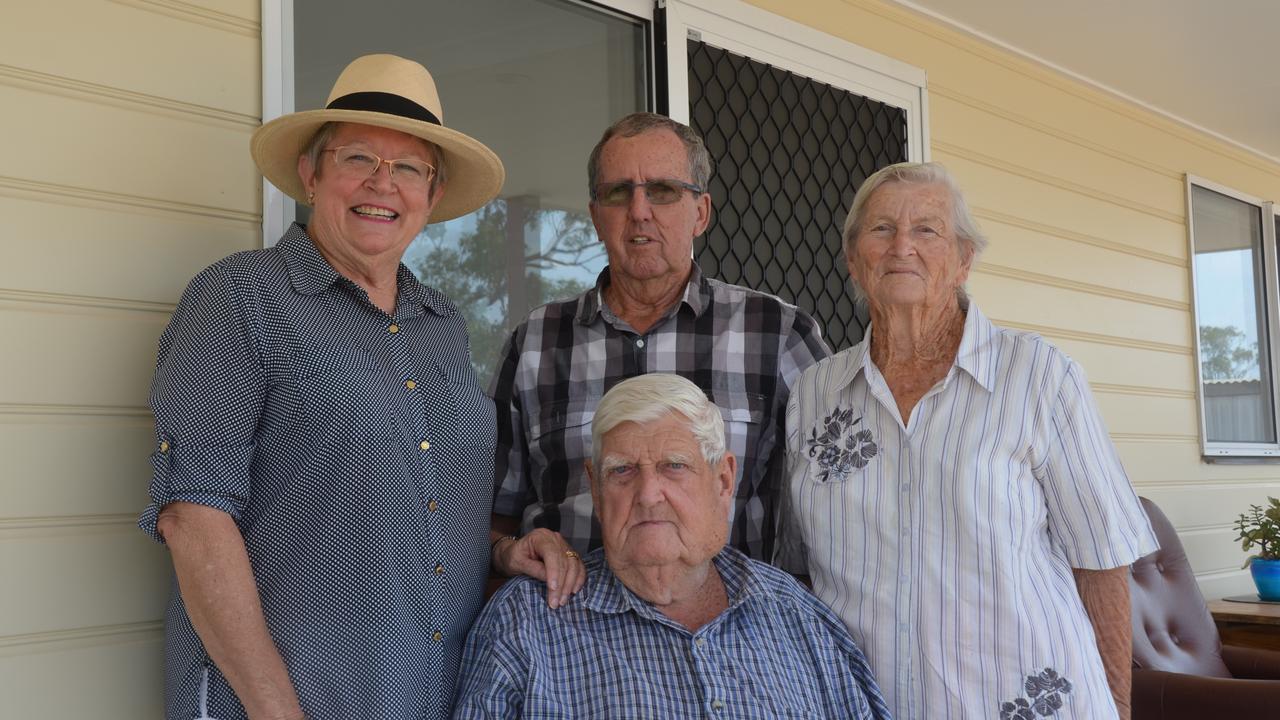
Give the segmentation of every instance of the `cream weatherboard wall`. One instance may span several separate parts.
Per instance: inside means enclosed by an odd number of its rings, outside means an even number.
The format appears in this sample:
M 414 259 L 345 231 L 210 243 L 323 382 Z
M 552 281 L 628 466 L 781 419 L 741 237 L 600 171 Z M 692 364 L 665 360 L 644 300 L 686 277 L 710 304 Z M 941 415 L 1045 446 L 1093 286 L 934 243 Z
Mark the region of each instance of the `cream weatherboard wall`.
M 43 0 L 5 3 L 0 29 L 0 158 L 0 491 L 0 718 L 157 718 L 161 716 L 162 619 L 169 574 L 165 553 L 134 528 L 135 518 L 146 498 L 152 430 L 146 399 L 157 340 L 188 278 L 216 258 L 260 244 L 260 182 L 246 149 L 260 116 L 259 8 L 255 0 Z
M 62 0 L 8 4 L 0 30 L 0 130 L 6 139 L 0 178 L 0 468 L 0 718 L 154 718 L 160 715 L 163 604 L 168 590 L 168 560 L 132 526 L 145 497 L 152 434 L 146 399 L 155 343 L 188 277 L 217 257 L 260 245 L 260 182 L 247 155 L 247 141 L 261 114 L 260 9 L 254 0 Z M 1007 325 L 1041 332 L 1084 363 L 1125 463 L 1140 491 L 1161 503 L 1179 528 L 1207 595 L 1239 593 L 1248 585 L 1228 523 L 1244 505 L 1280 491 L 1280 469 L 1266 465 L 1206 465 L 1199 458 L 1183 173 L 1191 173 L 1259 197 L 1280 200 L 1280 167 L 900 8 L 873 0 L 753 0 L 753 4 L 927 71 L 932 157 L 953 167 L 993 242 L 970 282 L 974 295 L 992 317 Z

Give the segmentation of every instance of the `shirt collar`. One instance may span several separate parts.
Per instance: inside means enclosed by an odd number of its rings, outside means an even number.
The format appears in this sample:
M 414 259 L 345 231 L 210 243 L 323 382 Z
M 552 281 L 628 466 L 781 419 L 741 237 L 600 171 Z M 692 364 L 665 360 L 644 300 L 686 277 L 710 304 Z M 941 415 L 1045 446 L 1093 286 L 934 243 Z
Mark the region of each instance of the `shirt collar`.
M 997 329 L 970 299 L 964 299 L 961 304 L 966 314 L 962 337 L 953 366 L 968 373 L 986 390 L 993 391 L 996 381 L 996 356 L 991 343 Z M 846 353 L 844 364 L 832 371 L 840 374 L 832 376 L 832 386 L 838 388 L 847 387 L 861 373 L 865 372 L 871 363 L 869 349 L 874 328 L 869 325 L 863 339 Z
M 590 553 L 584 560 L 587 564 L 588 577 L 584 591 L 584 605 L 591 610 L 604 614 L 617 614 L 632 611 L 647 619 L 670 625 L 674 623 L 625 586 L 609 567 L 605 559 L 603 547 Z M 712 560 L 724 584 L 729 604 L 723 615 L 750 601 L 774 601 L 774 593 L 758 575 L 746 555 L 734 548 L 726 546 Z
M 966 319 L 963 334 L 954 365 L 966 372 L 985 389 L 989 392 L 993 391 L 996 385 L 996 351 L 992 341 L 996 333 L 996 328 L 972 301 L 967 301 Z
M 350 282 L 335 270 L 320 253 L 303 225 L 294 222 L 274 247 L 283 255 L 290 279 L 295 290 L 302 295 L 315 295 L 340 282 Z M 415 311 L 419 308 L 425 308 L 442 317 L 446 317 L 457 312 L 455 307 L 437 290 L 423 286 L 404 264 L 400 263 L 397 269 L 397 317 L 408 310 Z
M 697 262 L 693 262 L 690 276 L 680 303 L 688 306 L 696 317 L 700 317 L 712 301 L 712 286 L 702 272 Z M 588 325 L 595 321 L 604 306 L 603 292 L 610 282 L 610 269 L 607 265 L 598 276 L 593 290 L 585 295 L 576 319 L 579 324 Z

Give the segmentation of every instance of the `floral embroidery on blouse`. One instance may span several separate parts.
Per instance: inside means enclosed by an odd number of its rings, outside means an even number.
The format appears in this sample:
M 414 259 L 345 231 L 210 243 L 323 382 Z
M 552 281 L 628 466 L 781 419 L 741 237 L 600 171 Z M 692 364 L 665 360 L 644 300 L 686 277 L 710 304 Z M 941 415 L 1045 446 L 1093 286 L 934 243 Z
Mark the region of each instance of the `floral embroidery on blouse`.
M 878 452 L 878 448 L 869 429 L 853 430 L 864 418 L 853 419 L 853 409 L 841 410 L 837 408 L 823 420 L 820 434 L 818 426 L 812 429 L 809 443 L 809 457 L 814 458 L 822 469 L 818 479 L 820 483 L 832 480 L 846 480 L 853 470 L 864 468 Z
M 1034 720 L 1038 717 L 1049 717 L 1055 715 L 1062 708 L 1067 695 L 1071 693 L 1072 687 L 1070 681 L 1062 677 L 1052 668 L 1046 668 L 1037 674 L 1028 675 L 1023 683 L 1027 697 L 1020 697 L 1002 704 L 1000 710 L 1000 720 Z

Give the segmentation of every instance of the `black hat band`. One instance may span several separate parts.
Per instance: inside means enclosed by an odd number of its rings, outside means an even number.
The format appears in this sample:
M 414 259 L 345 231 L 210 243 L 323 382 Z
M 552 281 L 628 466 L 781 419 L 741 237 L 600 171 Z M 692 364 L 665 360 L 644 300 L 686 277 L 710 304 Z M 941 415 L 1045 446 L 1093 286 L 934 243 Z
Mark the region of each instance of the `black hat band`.
M 394 115 L 417 120 L 437 125 L 442 125 L 440 119 L 429 110 L 402 96 L 390 93 L 378 92 L 360 92 L 349 94 L 336 98 L 326 106 L 327 109 L 367 111 Z

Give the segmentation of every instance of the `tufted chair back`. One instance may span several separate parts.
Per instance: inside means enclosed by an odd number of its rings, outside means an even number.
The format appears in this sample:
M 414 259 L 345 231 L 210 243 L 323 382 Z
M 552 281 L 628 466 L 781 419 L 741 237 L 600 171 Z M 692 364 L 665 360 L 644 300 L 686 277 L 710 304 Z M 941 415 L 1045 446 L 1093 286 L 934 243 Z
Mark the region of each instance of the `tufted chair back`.
M 1222 646 L 1217 629 L 1201 594 L 1180 540 L 1166 515 L 1147 498 L 1140 498 L 1160 544 L 1158 550 L 1134 562 L 1131 569 L 1131 589 L 1133 640 L 1133 664 L 1135 668 L 1225 678 L 1233 677 L 1222 658 Z

